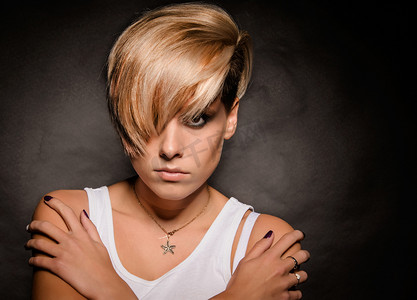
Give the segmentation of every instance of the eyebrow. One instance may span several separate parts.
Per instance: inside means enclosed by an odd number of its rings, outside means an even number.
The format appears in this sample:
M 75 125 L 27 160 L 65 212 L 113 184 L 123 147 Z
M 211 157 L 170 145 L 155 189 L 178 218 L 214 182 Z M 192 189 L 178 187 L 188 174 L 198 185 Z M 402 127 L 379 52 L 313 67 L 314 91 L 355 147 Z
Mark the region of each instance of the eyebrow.
M 219 97 L 215 97 L 217 98 L 213 100 L 203 111 L 204 114 L 205 112 L 209 111 L 213 112 L 217 110 L 218 109 L 213 109 L 212 106 L 213 108 L 214 104 L 215 106 L 217 101 L 220 102 L 220 106 L 221 104 L 221 99 Z
M 218 109 L 210 108 L 212 107 L 208 107 L 201 113 L 204 114 L 213 114 L 217 113 Z

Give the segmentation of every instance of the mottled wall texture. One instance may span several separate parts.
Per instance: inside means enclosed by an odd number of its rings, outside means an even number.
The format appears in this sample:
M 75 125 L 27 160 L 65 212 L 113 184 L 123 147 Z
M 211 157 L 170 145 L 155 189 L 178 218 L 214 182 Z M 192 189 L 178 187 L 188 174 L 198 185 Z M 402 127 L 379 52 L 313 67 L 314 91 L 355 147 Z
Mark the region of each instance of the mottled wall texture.
M 307 237 L 303 245 L 313 257 L 305 266 L 311 278 L 301 287 L 306 299 L 412 299 L 411 237 L 415 236 L 414 212 L 415 154 L 416 100 L 412 72 L 415 53 L 411 46 L 411 9 L 399 1 L 389 5 L 376 1 L 243 1 L 216 1 L 232 14 L 240 25 L 253 36 L 255 55 L 254 74 L 248 93 L 242 100 L 237 134 L 226 143 L 221 163 L 210 182 L 223 193 L 253 205 L 257 211 L 277 215 L 305 232 Z M 2 9 L 1 30 L 0 191 L 0 267 L 0 299 L 28 299 L 30 295 L 32 269 L 26 264 L 30 254 L 22 247 L 28 238 L 25 228 L 41 195 L 56 189 L 76 189 L 106 185 L 131 176 L 133 172 L 109 120 L 105 96 L 106 57 L 115 39 L 127 25 L 146 9 L 169 3 L 165 1 L 108 1 L 18 1 Z

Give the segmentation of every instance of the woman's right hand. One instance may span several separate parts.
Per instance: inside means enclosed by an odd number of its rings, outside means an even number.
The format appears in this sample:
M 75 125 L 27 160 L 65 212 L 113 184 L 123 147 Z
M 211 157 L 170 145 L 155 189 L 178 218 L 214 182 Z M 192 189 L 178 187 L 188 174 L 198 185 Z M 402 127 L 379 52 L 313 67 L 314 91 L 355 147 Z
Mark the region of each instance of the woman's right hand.
M 129 287 L 118 275 L 114 269 L 107 251 L 101 240 L 96 228 L 84 210 L 79 219 L 72 209 L 57 198 L 46 196 L 44 203 L 52 209 L 56 211 L 65 223 L 68 230 L 62 230 L 52 223 L 44 220 L 33 220 L 28 227 L 28 231 L 37 235 L 26 243 L 25 247 L 47 255 L 36 255 L 30 258 L 29 264 L 35 267 L 52 272 L 70 285 L 83 296 L 89 299 L 138 299 Z M 56 297 L 60 298 L 64 297 L 69 298 L 69 295 L 62 295 L 58 290 Z M 39 295 L 33 298 L 40 298 L 45 299 L 45 296 Z M 50 239 L 41 238 L 39 234 L 49 238 Z
M 257 242 L 247 255 L 242 259 L 232 277 L 225 291 L 212 299 L 301 299 L 302 295 L 301 290 L 294 290 L 293 287 L 307 280 L 307 272 L 294 269 L 295 265 L 294 257 L 298 264 L 306 262 L 310 256 L 309 252 L 305 250 L 299 250 L 291 254 L 292 258 L 286 255 L 287 250 L 296 243 L 300 241 L 304 238 L 304 234 L 297 229 L 282 236 L 278 242 L 272 246 L 274 238 L 273 232 L 267 234 L 264 238 Z M 299 276 L 299 281 L 297 278 L 297 273 Z

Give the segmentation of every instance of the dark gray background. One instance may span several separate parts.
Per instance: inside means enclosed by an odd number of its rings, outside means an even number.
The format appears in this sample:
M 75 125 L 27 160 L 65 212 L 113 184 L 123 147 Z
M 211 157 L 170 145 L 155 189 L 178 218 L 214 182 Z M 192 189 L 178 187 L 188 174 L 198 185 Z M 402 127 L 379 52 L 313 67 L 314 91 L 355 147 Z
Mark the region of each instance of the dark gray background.
M 311 279 L 303 285 L 304 299 L 411 299 L 411 239 L 415 234 L 413 203 L 416 198 L 414 189 L 415 119 L 414 65 L 414 51 L 411 47 L 411 9 L 400 2 L 389 4 L 359 1 L 314 2 L 302 1 L 264 1 L 219 1 L 253 37 L 255 56 L 253 80 L 247 94 L 241 102 L 238 133 L 225 146 L 222 162 L 212 179 L 212 184 L 225 194 L 254 205 L 257 211 L 274 214 L 307 233 L 303 245 L 313 255 L 306 267 Z M 105 98 L 106 57 L 116 37 L 144 8 L 152 8 L 172 1 L 124 1 L 44 1 L 18 2 L 2 9 L 1 64 L 1 107 L 0 214 L 1 257 L 0 288 L 2 299 L 28 299 L 30 294 L 31 268 L 26 265 L 30 254 L 22 248 L 28 237 L 24 228 L 41 196 L 51 190 L 103 186 L 131 176 L 133 172 L 108 119 Z

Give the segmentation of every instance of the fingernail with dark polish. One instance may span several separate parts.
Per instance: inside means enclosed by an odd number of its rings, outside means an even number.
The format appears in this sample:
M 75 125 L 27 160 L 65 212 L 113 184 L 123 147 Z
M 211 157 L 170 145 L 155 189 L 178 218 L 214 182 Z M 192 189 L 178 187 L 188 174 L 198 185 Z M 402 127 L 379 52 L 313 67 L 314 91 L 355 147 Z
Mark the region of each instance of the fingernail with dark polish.
M 89 219 L 89 216 L 85 210 L 84 208 L 83 211 L 83 212 L 88 219 Z
M 44 195 L 44 200 L 47 201 L 51 200 L 53 197 L 48 195 L 46 195 L 45 197 Z
M 303 239 L 305 239 L 306 235 L 304 231 L 300 231 L 303 233 Z
M 264 237 L 265 238 L 270 238 L 273 232 L 271 229 L 270 231 L 268 231 Z

